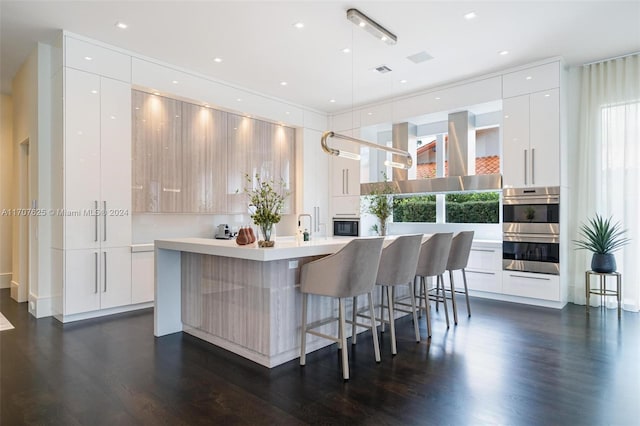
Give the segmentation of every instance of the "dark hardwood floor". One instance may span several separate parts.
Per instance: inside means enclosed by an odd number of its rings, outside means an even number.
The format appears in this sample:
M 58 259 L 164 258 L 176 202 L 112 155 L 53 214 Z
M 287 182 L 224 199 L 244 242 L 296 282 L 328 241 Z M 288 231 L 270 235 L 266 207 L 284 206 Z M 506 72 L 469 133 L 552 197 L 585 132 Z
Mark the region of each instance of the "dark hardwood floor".
M 342 382 L 339 353 L 335 345 L 310 354 L 303 369 L 296 360 L 270 370 L 182 333 L 154 339 L 152 309 L 63 325 L 52 318 L 34 319 L 27 312 L 26 305 L 11 301 L 8 290 L 0 290 L 0 310 L 16 328 L 0 332 L 0 424 L 118 425 L 143 424 L 193 425 L 230 424 L 382 424 L 401 425 L 424 424 L 444 425 L 495 424 L 520 425 L 640 425 L 640 314 L 624 312 L 619 321 L 614 310 L 593 309 L 588 318 L 582 306 L 569 305 L 562 311 L 479 299 L 472 299 L 473 317 L 460 316 L 459 325 L 447 331 L 442 314 L 434 313 L 434 338 L 415 344 L 410 319 L 397 322 L 398 356 L 391 357 L 388 335 L 381 339 L 382 363 L 374 363 L 370 335 L 366 333 L 350 351 L 351 381 Z M 425 323 L 421 319 L 422 337 L 426 336 Z

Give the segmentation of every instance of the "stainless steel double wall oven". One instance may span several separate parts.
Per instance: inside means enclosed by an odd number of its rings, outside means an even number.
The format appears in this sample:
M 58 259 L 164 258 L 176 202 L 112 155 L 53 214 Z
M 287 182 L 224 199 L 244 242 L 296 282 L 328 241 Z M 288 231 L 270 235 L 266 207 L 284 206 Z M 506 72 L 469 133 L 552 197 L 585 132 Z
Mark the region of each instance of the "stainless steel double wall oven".
M 559 275 L 559 251 L 560 187 L 541 187 L 539 188 L 508 188 L 503 190 L 503 269 L 508 270 L 553 274 Z

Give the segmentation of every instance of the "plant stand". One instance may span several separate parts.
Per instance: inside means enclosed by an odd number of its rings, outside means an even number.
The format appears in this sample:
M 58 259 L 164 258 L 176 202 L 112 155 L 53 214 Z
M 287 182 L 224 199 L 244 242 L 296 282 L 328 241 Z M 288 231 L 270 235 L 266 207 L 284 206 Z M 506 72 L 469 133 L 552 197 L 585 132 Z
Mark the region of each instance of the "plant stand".
M 621 301 L 622 279 L 622 275 L 618 272 L 602 273 L 589 270 L 585 274 L 586 312 L 588 316 L 590 306 L 589 302 L 591 293 L 592 294 L 601 296 L 601 307 L 605 305 L 605 297 L 614 296 L 617 298 L 618 319 L 621 315 Z M 616 277 L 616 290 L 611 290 L 606 288 L 606 279 L 610 276 Z M 599 288 L 593 289 L 591 287 L 591 277 L 594 275 L 599 277 Z

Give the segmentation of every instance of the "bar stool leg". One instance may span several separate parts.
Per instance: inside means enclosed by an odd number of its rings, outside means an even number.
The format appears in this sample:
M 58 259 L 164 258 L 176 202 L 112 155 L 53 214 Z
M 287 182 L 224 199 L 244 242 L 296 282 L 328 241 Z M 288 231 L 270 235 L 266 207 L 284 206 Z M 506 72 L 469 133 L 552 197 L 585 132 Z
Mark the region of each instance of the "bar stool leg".
M 468 317 L 471 317 L 470 304 L 469 299 L 469 295 L 467 283 L 466 274 L 465 270 L 463 267 L 462 271 L 464 287 L 466 302 L 468 314 Z
M 346 343 L 345 322 L 345 310 L 343 298 L 339 298 L 339 331 L 341 347 L 341 351 L 343 372 L 343 379 L 348 381 L 349 377 L 348 352 Z
M 430 338 L 432 335 L 430 305 L 428 297 L 426 290 L 425 277 L 420 277 L 421 281 L 420 290 L 423 297 L 421 301 L 424 300 L 425 306 L 425 312 L 427 327 L 428 337 Z
M 368 295 L 370 316 L 374 349 L 376 363 L 382 362 L 381 361 L 379 345 L 375 315 L 372 292 L 369 292 Z
M 380 286 L 381 294 L 380 314 L 381 324 L 381 333 L 385 332 L 384 311 L 384 304 L 385 286 Z
M 357 296 L 355 296 L 354 298 L 353 296 L 352 309 L 352 345 L 356 345 L 357 337 L 356 321 L 357 317 Z
M 387 299 L 389 304 L 388 308 L 391 337 L 392 355 L 397 355 L 397 350 L 395 332 L 394 314 L 393 309 L 393 303 L 392 286 L 387 286 Z
M 306 364 L 306 338 L 307 312 L 308 294 L 304 293 L 302 295 L 302 317 L 301 340 L 301 346 L 300 365 L 303 366 Z
M 447 328 L 450 328 L 450 324 L 448 310 L 446 300 L 446 296 L 444 290 L 444 284 L 443 277 L 444 276 L 440 275 L 437 278 L 437 282 L 438 283 L 442 286 L 443 292 L 443 303 L 444 307 L 447 326 Z M 440 287 L 437 283 L 437 287 L 438 289 Z
M 604 275 L 600 275 L 600 288 L 601 310 L 603 306 L 606 310 L 605 294 L 604 290 L 606 289 L 606 276 Z
M 457 307 L 455 299 L 455 289 L 453 277 L 453 271 L 449 270 L 450 282 L 450 286 L 452 305 L 454 316 L 454 324 L 457 325 L 458 323 Z M 443 295 L 444 303 L 446 303 L 446 292 L 444 286 L 444 281 L 443 284 Z
M 415 335 L 416 337 L 416 342 L 420 342 L 420 336 L 418 320 L 416 310 L 416 303 L 414 291 L 412 282 L 408 285 L 410 286 L 410 298 L 412 310 L 413 319 Z

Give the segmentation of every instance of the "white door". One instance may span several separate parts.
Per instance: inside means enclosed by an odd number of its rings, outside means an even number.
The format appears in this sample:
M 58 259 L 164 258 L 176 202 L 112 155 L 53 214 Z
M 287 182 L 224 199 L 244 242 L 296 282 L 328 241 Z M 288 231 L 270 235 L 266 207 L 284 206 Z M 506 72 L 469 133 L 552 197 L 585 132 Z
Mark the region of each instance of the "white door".
M 99 250 L 90 249 L 92 250 L 65 250 L 65 273 L 64 296 L 64 315 L 69 315 L 86 312 L 93 311 L 100 309 L 100 267 Z
M 100 252 L 101 273 L 100 282 L 100 308 L 104 309 L 131 304 L 131 252 L 129 247 L 113 248 L 105 249 Z
M 65 73 L 64 162 L 65 184 L 64 196 L 65 218 L 65 249 L 99 248 L 99 231 L 98 216 L 94 214 L 100 203 L 100 77 L 84 72 L 66 68 Z
M 559 89 L 553 89 L 530 95 L 530 137 L 531 159 L 531 184 L 535 186 L 560 186 L 560 157 L 559 98 Z
M 101 124 L 101 138 L 100 143 L 101 163 L 101 195 L 100 240 L 102 247 L 120 247 L 130 245 L 131 241 L 131 101 L 131 89 L 129 84 L 106 78 L 101 78 L 101 102 L 100 106 Z
M 505 187 L 522 187 L 530 184 L 529 172 L 529 95 L 525 95 L 503 100 L 503 178 Z

